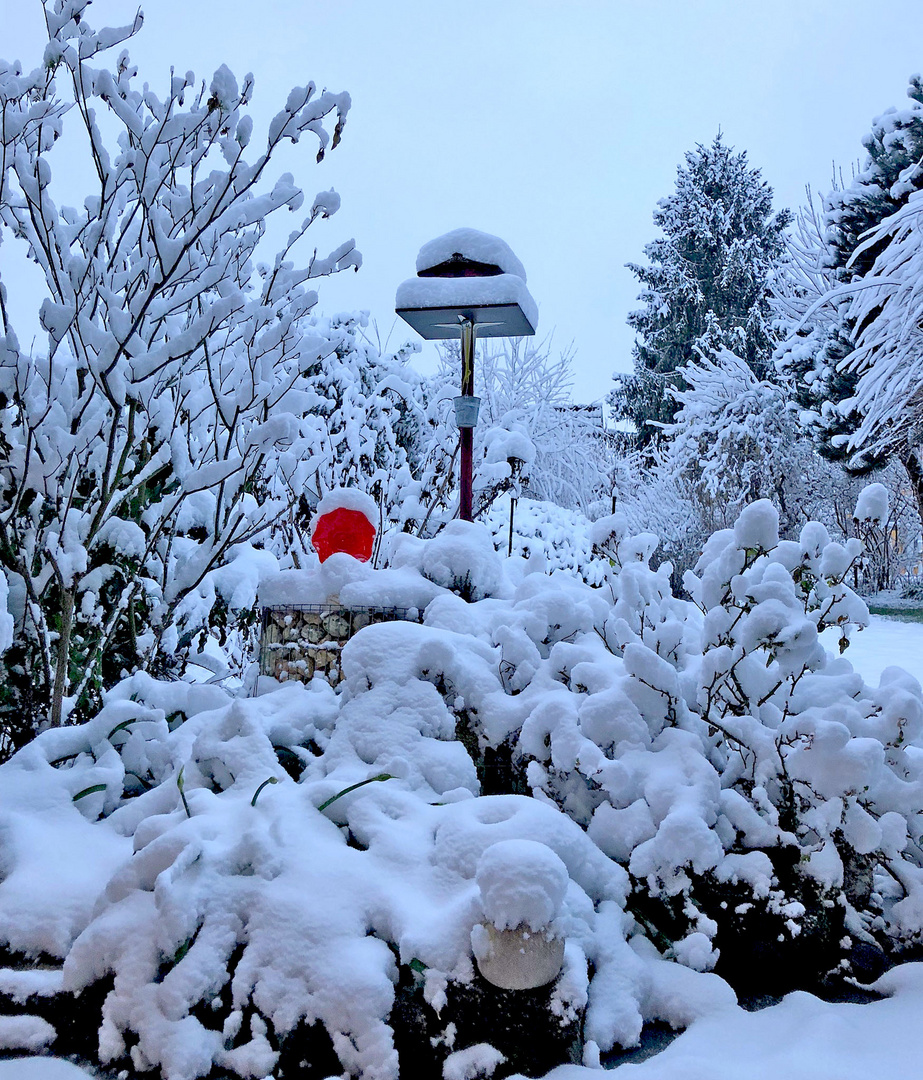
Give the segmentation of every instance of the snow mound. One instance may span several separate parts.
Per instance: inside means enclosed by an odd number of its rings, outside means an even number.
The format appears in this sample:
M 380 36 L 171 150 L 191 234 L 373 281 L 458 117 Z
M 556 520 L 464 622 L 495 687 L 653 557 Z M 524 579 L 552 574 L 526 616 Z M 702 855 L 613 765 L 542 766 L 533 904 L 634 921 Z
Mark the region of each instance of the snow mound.
M 478 863 L 475 878 L 478 886 L 485 915 L 497 929 L 511 929 L 524 925 L 534 932 L 546 929 L 559 914 L 569 883 L 567 868 L 559 857 L 545 845 L 531 840 L 508 840 L 498 842 L 485 850 Z
M 471 601 L 504 592 L 503 565 L 486 528 L 478 523 L 458 520 L 449 523 L 443 531 L 423 548 L 419 568 L 425 577 L 444 588 L 458 592 Z
M 39 1016 L 25 1015 L 16 1016 L 0 1016 L 0 1051 L 27 1050 L 38 1052 L 44 1049 L 54 1041 L 57 1035 L 53 1026 Z
M 506 1060 L 505 1056 L 489 1044 L 481 1043 L 453 1053 L 448 1056 L 443 1066 L 443 1080 L 475 1080 L 492 1077 L 498 1065 L 503 1064 Z
M 459 254 L 472 261 L 498 266 L 504 274 L 515 276 L 526 282 L 527 278 L 524 267 L 507 243 L 499 237 L 470 228 L 458 228 L 424 244 L 417 255 L 416 268 L 418 273 L 431 269 L 451 259 L 453 255 Z
M 888 490 L 882 483 L 874 483 L 865 486 L 859 494 L 853 516 L 855 520 L 862 522 L 869 521 L 879 525 L 886 520 L 888 515 Z

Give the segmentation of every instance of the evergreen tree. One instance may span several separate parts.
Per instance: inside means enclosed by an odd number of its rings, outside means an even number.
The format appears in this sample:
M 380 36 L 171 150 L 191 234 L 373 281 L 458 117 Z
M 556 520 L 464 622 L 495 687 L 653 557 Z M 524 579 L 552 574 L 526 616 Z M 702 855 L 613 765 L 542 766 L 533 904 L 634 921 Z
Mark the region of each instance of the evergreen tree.
M 616 375 L 616 387 L 609 398 L 618 415 L 635 423 L 641 447 L 651 441 L 657 425 L 671 422 L 678 406 L 668 388 L 683 388 L 681 370 L 687 363 L 725 348 L 745 360 L 758 378 L 766 377 L 774 345 L 770 323 L 769 280 L 784 251 L 783 233 L 791 219 L 788 211 L 772 212 L 772 189 L 748 163 L 746 152 L 737 153 L 723 142 L 720 132 L 710 146 L 699 145 L 685 155 L 685 164 L 678 167 L 675 193 L 659 203 L 653 220 L 665 235 L 644 247 L 650 265 L 628 264 L 644 288 L 639 297 L 645 307 L 631 313 L 627 322 L 638 334 L 634 354 L 634 372 L 631 376 Z
M 869 357 L 860 364 L 853 359 L 857 343 L 882 306 L 859 303 L 859 285 L 876 277 L 875 267 L 893 237 L 889 229 L 881 224 L 901 212 L 914 192 L 923 189 L 923 80 L 913 75 L 907 93 L 910 103 L 902 110 L 891 108 L 873 121 L 871 132 L 862 140 L 868 156 L 850 184 L 831 191 L 822 201 L 820 215 L 808 211 L 803 216 L 804 227 L 789 265 L 792 273 L 784 276 L 779 300 L 782 313 L 796 329 L 780 354 L 778 364 L 795 376 L 804 418 L 823 455 L 844 462 L 851 472 L 862 474 L 881 466 L 894 455 L 906 466 L 923 507 L 923 465 L 914 439 L 856 439 L 868 409 L 861 408 L 857 390 Z

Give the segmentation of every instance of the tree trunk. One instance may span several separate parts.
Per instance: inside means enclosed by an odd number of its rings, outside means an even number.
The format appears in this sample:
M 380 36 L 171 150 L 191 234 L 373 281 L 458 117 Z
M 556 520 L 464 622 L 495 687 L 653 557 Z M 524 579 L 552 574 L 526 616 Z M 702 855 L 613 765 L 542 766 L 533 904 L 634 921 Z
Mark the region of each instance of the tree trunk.
M 910 447 L 900 455 L 900 459 L 909 477 L 921 523 L 923 529 L 923 466 L 919 454 L 919 447 Z
M 64 590 L 62 598 L 61 624 L 57 647 L 54 682 L 50 707 L 50 721 L 52 726 L 60 726 L 62 722 L 63 699 L 68 688 L 69 656 L 75 605 L 75 589 Z

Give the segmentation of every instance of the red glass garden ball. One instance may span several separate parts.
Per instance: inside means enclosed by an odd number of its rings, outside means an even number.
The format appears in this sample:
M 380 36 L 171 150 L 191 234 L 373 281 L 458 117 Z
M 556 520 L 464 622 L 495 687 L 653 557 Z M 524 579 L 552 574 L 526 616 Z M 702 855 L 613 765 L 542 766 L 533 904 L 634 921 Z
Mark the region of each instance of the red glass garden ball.
M 331 555 L 337 552 L 345 552 L 364 563 L 371 558 L 375 533 L 375 528 L 365 515 L 359 511 L 340 507 L 323 514 L 317 521 L 312 534 L 312 543 L 322 563 Z

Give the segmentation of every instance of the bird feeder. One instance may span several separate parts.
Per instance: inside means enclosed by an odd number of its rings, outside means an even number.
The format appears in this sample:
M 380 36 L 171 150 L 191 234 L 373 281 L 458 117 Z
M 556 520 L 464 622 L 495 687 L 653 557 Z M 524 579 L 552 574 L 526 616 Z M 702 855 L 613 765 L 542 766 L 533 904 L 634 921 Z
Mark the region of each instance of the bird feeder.
M 517 337 L 534 335 L 537 324 L 537 308 L 527 288 L 525 270 L 508 245 L 498 238 L 472 229 L 457 229 L 423 246 L 416 261 L 417 277 L 402 283 L 397 292 L 396 312 L 426 340 L 460 339 L 462 366 L 460 396 L 455 399 L 456 419 L 460 436 L 460 489 L 459 518 L 472 521 L 473 459 L 473 428 L 477 422 L 479 399 L 474 396 L 474 361 L 476 337 Z

